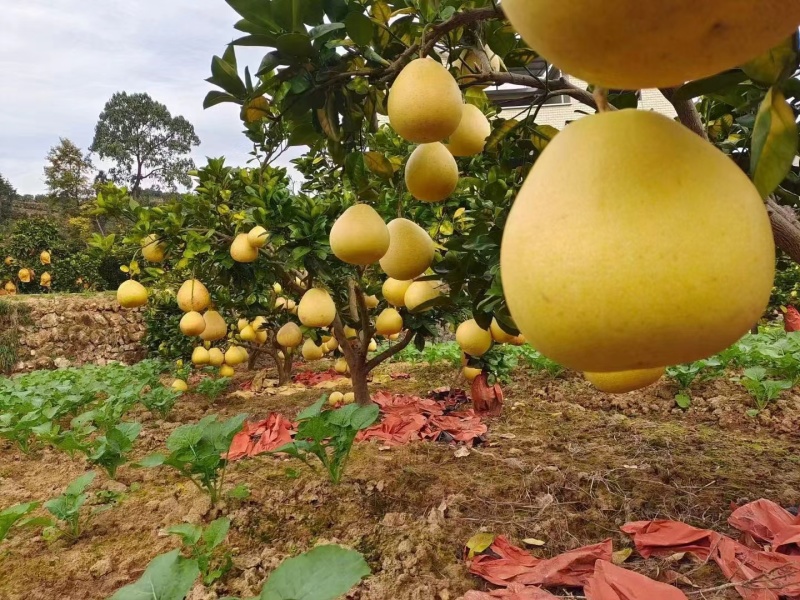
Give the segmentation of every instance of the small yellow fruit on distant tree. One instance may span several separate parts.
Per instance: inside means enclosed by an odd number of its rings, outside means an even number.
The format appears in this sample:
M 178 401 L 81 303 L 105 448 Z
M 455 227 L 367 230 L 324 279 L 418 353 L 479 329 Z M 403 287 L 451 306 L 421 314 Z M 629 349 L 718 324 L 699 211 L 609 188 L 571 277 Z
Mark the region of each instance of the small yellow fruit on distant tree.
M 274 283 L 272 287 L 274 292 L 277 294 L 279 294 L 281 293 L 283 288 L 282 288 L 281 284 L 276 282 L 277 283 Z
M 551 141 L 536 162 L 513 205 L 506 224 L 501 247 L 501 270 L 505 298 L 515 323 L 534 348 L 565 367 L 587 372 L 617 372 L 688 363 L 719 353 L 742 337 L 763 315 L 774 283 L 775 245 L 766 205 L 752 182 L 730 158 L 679 123 L 655 112 L 625 109 L 593 115 L 571 123 Z
M 342 374 L 346 374 L 349 370 L 348 364 L 344 358 L 341 358 L 336 361 L 334 365 L 334 369 L 337 373 Z
M 31 270 L 26 268 L 22 268 L 24 269 L 19 270 L 18 275 L 19 280 L 24 283 L 30 283 L 35 273 Z
M 429 57 L 417 59 L 409 63 L 400 73 L 391 88 L 387 106 L 390 123 L 393 129 L 408 141 L 416 143 L 438 142 L 450 136 L 459 125 L 464 104 L 460 89 L 457 82 L 442 64 Z
M 240 332 L 251 323 L 249 320 L 245 318 L 239 318 L 237 322 L 237 330 Z
M 393 308 L 387 308 L 382 311 L 376 320 L 375 328 L 377 333 L 384 336 L 396 334 L 402 331 L 403 327 L 403 319 L 399 312 Z
M 322 347 L 317 345 L 313 339 L 309 338 L 303 345 L 302 349 L 302 353 L 303 357 L 306 361 L 314 361 L 322 359 L 324 355 Z
M 288 301 L 285 297 L 277 297 L 274 306 L 275 309 L 280 310 L 285 309 Z
M 482 373 L 482 369 L 465 366 L 462 369 L 462 373 L 466 380 L 471 383 Z
M 184 314 L 180 321 L 179 327 L 183 334 L 191 337 L 201 335 L 207 326 L 203 315 L 196 311 L 191 311 Z
M 4 263 L 6 266 L 10 266 L 12 265 L 14 261 L 13 257 L 9 256 L 7 256 L 4 261 Z
M 255 343 L 260 344 L 258 345 L 263 345 L 267 342 L 268 338 L 268 332 L 265 330 L 258 330 L 260 331 L 256 331 L 256 338 Z
M 120 305 L 124 308 L 135 308 L 143 306 L 147 303 L 148 295 L 147 289 L 140 283 L 134 280 L 127 280 L 120 285 L 117 292 L 117 299 Z
M 236 346 L 235 348 L 239 355 L 240 360 L 240 364 L 247 363 L 249 360 L 250 356 L 248 352 L 244 347 L 240 346 Z
M 297 304 L 294 300 L 288 298 L 286 304 L 285 308 L 287 311 L 292 312 L 296 310 Z
M 228 365 L 221 365 L 219 372 L 219 377 L 229 378 L 235 376 L 235 371 L 233 367 Z
M 482 328 L 473 318 L 460 324 L 456 331 L 456 341 L 465 353 L 472 356 L 480 356 L 484 354 L 491 348 L 493 340 L 491 333 L 487 330 Z
M 258 332 L 258 331 L 262 330 L 267 322 L 267 319 L 263 316 L 258 316 L 254 318 L 250 324 L 254 331 Z
M 243 356 L 241 352 L 240 347 L 236 346 L 230 346 L 225 353 L 225 364 L 226 364 L 232 367 L 241 364 L 243 361 Z
M 40 254 L 40 261 L 42 265 L 50 265 L 51 263 L 51 254 L 47 251 L 42 251 Z
M 163 262 L 165 258 L 166 246 L 167 245 L 160 241 L 157 235 L 153 233 L 147 236 L 141 241 L 142 255 L 144 259 L 151 263 L 159 263 Z
M 349 326 L 345 325 L 343 329 L 344 329 L 345 336 L 348 340 L 356 338 L 358 335 L 358 331 L 355 329 Z
M 209 358 L 209 364 L 212 366 L 219 367 L 223 365 L 224 361 L 224 353 L 218 348 L 215 347 L 208 350 Z
M 4 289 L 7 294 L 12 295 L 16 294 L 17 289 L 16 286 L 13 282 L 9 281 L 5 283 Z
M 390 277 L 383 283 L 382 290 L 383 297 L 387 300 L 388 303 L 396 307 L 401 307 L 405 306 L 405 293 L 413 282 L 412 280 L 402 281 Z
M 641 389 L 649 386 L 655 383 L 661 379 L 665 372 L 665 368 L 659 368 L 619 372 L 599 373 L 584 373 L 587 380 L 595 386 L 598 390 L 609 393 L 621 394 Z
M 247 236 L 249 244 L 256 249 L 264 247 L 267 243 L 269 239 L 269 234 L 266 229 L 260 226 L 256 226 L 248 232 Z
M 348 208 L 334 223 L 330 233 L 330 246 L 335 256 L 344 262 L 351 264 L 365 266 L 375 263 L 385 254 L 389 247 L 390 239 L 389 231 L 383 219 L 374 208 L 365 204 L 357 204 Z
M 336 308 L 332 298 L 326 290 L 319 288 L 312 288 L 305 293 L 300 302 L 298 308 L 298 317 L 301 323 L 307 327 L 327 327 L 331 325 L 336 316 Z
M 381 303 L 376 295 L 370 295 L 365 297 L 365 304 L 368 309 L 374 309 Z
M 407 160 L 405 171 L 405 180 L 408 191 L 415 198 L 421 201 L 432 203 L 444 201 L 455 191 L 459 179 L 458 166 L 453 156 L 444 144 L 437 142 L 419 145 Z
M 400 338 L 400 334 L 398 333 L 396 334 L 395 334 L 387 336 L 387 339 L 391 341 L 396 341 Z
M 493 319 L 491 324 L 490 331 L 493 338 L 495 342 L 502 344 L 513 343 L 516 336 L 509 334 L 504 330 L 502 328 L 495 318 Z
M 236 236 L 230 247 L 230 254 L 234 261 L 241 263 L 253 263 L 258 257 L 258 249 L 252 246 L 249 241 L 248 234 L 242 233 Z
M 248 324 L 241 332 L 240 335 L 241 340 L 248 342 L 255 342 L 257 337 L 256 333 L 253 329 L 251 325 Z
M 491 126 L 485 114 L 477 107 L 471 104 L 466 104 L 464 109 L 461 123 L 455 132 L 450 136 L 447 147 L 453 156 L 464 157 L 473 156 L 483 152 L 487 139 L 491 133 Z
M 203 314 L 206 327 L 200 335 L 201 339 L 206 342 L 211 342 L 223 339 L 227 336 L 228 329 L 227 324 L 222 316 L 218 311 L 210 310 Z
M 438 289 L 439 282 L 426 281 L 413 281 L 406 291 L 404 298 L 406 306 L 410 312 L 416 312 L 420 306 L 439 297 L 441 295 Z M 429 308 L 424 310 L 430 310 L 430 306 Z
M 467 49 L 462 51 L 457 59 L 452 63 L 452 67 L 458 71 L 458 81 L 460 85 L 468 85 L 472 84 L 472 87 L 479 89 L 486 89 L 489 85 L 483 83 L 476 85 L 474 83 L 478 80 L 478 74 L 484 71 L 483 61 L 483 57 L 479 55 L 480 51 L 476 49 Z M 490 72 L 495 73 L 504 70 L 504 64 L 500 56 L 487 46 L 483 45 L 483 49 L 489 64 Z
M 343 404 L 347 405 L 352 404 L 355 402 L 355 396 L 354 392 L 348 392 L 343 395 L 343 401 L 342 399 Z
M 180 392 L 187 392 L 189 388 L 185 380 L 179 379 L 175 379 L 171 385 L 172 389 L 176 390 Z
M 376 352 L 378 348 L 377 342 L 374 338 L 372 339 L 371 339 L 368 345 L 368 351 L 371 352 Z
M 435 252 L 435 245 L 429 234 L 421 227 L 415 223 L 405 218 L 396 218 L 389 223 L 390 241 L 389 249 L 380 261 L 381 268 L 391 278 L 402 281 L 412 280 L 421 275 L 430 267 L 433 261 Z
M 49 272 L 45 272 L 41 275 L 40 280 L 40 286 L 45 287 L 49 288 L 51 286 L 52 278 Z
M 211 302 L 210 295 L 206 286 L 196 279 L 190 279 L 183 283 L 177 294 L 177 301 L 181 310 L 185 312 L 194 311 L 201 312 L 208 308 Z
M 260 122 L 263 118 L 268 117 L 270 113 L 270 100 L 262 95 L 253 99 L 244 105 L 240 115 L 242 119 L 249 124 Z
M 331 338 L 324 344 L 328 347 L 330 351 L 334 351 L 339 348 L 339 344 L 337 340 L 335 338 Z
M 297 324 L 293 322 L 288 322 L 279 329 L 276 338 L 279 345 L 286 348 L 293 348 L 299 346 L 302 342 L 303 335 L 301 330 Z
M 336 391 L 331 393 L 328 399 L 328 404 L 331 406 L 335 406 L 341 403 L 343 403 L 344 395 L 343 393 Z
M 193 364 L 197 366 L 206 365 L 210 363 L 210 358 L 209 351 L 202 346 L 199 346 L 194 348 L 191 359 Z

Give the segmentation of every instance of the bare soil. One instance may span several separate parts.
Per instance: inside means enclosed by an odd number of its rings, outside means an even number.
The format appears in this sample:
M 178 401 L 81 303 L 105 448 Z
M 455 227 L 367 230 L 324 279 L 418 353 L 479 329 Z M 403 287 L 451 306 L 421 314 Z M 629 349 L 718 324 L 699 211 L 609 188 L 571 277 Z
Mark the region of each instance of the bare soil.
M 268 575 L 282 560 L 324 542 L 342 543 L 364 553 L 374 572 L 350 597 L 362 600 L 450 600 L 485 584 L 467 573 L 461 554 L 465 542 L 480 530 L 508 535 L 516 544 L 529 537 L 546 543 L 531 552 L 544 557 L 611 537 L 617 550 L 631 545 L 618 528 L 627 521 L 666 517 L 730 533 L 726 523 L 732 504 L 765 497 L 788 507 L 800 503 L 800 396 L 788 392 L 757 419 L 745 416 L 752 403 L 739 385 L 724 379 L 696 386 L 691 410 L 676 410 L 671 385 L 664 382 L 642 393 L 614 396 L 598 393 L 576 375 L 557 379 L 520 371 L 506 389 L 504 415 L 489 421 L 488 442 L 460 458 L 446 444 L 422 443 L 387 450 L 376 444 L 357 444 L 342 485 L 336 486 L 292 460 L 266 456 L 234 463 L 228 471 L 229 486 L 245 482 L 252 492 L 248 500 L 228 500 L 223 509 L 233 524 L 226 544 L 234 556 L 234 570 L 208 589 L 198 583 L 190 599 L 211 600 L 228 595 L 256 596 Z M 16 530 L 0 547 L 0 600 L 100 600 L 139 577 L 152 557 L 179 546 L 177 538 L 164 534 L 165 527 L 182 522 L 202 523 L 215 517 L 206 499 L 195 488 L 166 469 L 146 470 L 123 466 L 114 482 L 99 473 L 91 489 L 117 492 L 116 506 L 95 516 L 77 543 L 47 542 L 33 530 Z M 211 405 L 201 396 L 186 393 L 166 422 L 144 411 L 133 416 L 144 424 L 135 459 L 161 449 L 173 428 L 212 413 L 228 416 L 247 411 L 255 421 L 276 410 L 291 418 L 325 390 L 295 388 L 288 393 L 231 393 Z M 0 507 L 53 497 L 88 467 L 84 461 L 47 448 L 25 456 L 9 444 L 0 445 Z M 393 364 L 378 372 L 371 389 L 420 394 L 453 381 L 453 369 L 443 366 Z M 627 566 L 656 577 L 667 568 L 684 572 L 696 591 L 725 583 L 714 566 L 641 560 L 634 554 Z M 730 589 L 705 593 L 704 598 L 737 598 Z M 389 371 L 409 371 L 411 379 L 390 380 Z M 240 375 L 236 385 L 253 376 Z

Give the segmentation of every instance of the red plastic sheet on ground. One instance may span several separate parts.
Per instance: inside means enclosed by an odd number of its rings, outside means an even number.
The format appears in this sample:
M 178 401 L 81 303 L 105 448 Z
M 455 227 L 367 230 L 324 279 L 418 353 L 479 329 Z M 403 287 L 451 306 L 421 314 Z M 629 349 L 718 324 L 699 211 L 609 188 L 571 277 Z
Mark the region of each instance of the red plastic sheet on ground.
M 245 423 L 242 430 L 234 436 L 229 452 L 222 457 L 234 461 L 272 451 L 292 441 L 295 430 L 294 424 L 278 413 L 271 413 L 266 419 L 258 423 Z
M 488 592 L 477 591 L 473 590 L 466 593 L 460 600 L 492 600 L 496 599 L 509 600 L 556 600 L 559 598 L 540 588 L 526 586 L 519 584 L 510 584 L 508 588 L 502 588 Z
M 800 311 L 793 306 L 789 306 L 784 316 L 784 327 L 786 332 L 789 333 L 793 332 L 800 331 Z
M 323 382 L 339 379 L 345 376 L 332 369 L 324 372 L 305 371 L 301 371 L 293 375 L 292 379 L 294 383 L 302 384 L 311 387 L 313 387 Z
M 667 584 L 655 581 L 645 576 L 617 566 L 609 562 L 599 560 L 595 565 L 595 570 L 584 588 L 584 595 L 589 600 L 687 600 L 687 596 L 677 588 Z
M 503 586 L 515 584 L 550 587 L 583 587 L 594 573 L 595 563 L 599 560 L 612 561 L 612 543 L 610 539 L 597 544 L 576 549 L 550 559 L 538 559 L 524 550 L 513 545 L 503 536 L 497 536 L 487 552 L 477 556 L 469 562 L 469 571 L 496 585 Z
M 361 441 L 378 440 L 389 446 L 402 445 L 421 440 L 436 440 L 443 438 L 449 441 L 459 441 L 471 446 L 475 441 L 487 432 L 488 428 L 472 410 L 447 413 L 443 405 L 433 399 L 402 395 L 393 395 L 386 392 L 378 392 L 371 397 L 381 410 L 382 418 L 379 423 L 359 433 L 356 440 Z
M 746 600 L 778 600 L 784 598 L 791 600 L 800 600 L 800 558 L 797 554 L 798 528 L 798 519 L 774 503 L 764 500 L 760 500 L 737 509 L 730 517 L 729 523 L 741 531 L 746 544 L 713 531 L 698 529 L 680 522 L 664 521 L 637 522 L 627 524 L 621 529 L 633 538 L 636 548 L 643 557 L 666 556 L 681 552 L 691 553 L 701 560 L 713 560 L 731 583 L 740 584 L 734 588 Z M 766 549 L 757 546 L 760 542 Z

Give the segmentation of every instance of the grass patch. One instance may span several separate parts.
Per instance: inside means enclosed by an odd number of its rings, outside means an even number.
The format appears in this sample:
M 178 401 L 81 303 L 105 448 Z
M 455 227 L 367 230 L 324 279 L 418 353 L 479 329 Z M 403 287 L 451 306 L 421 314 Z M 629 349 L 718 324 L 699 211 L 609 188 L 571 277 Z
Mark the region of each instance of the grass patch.
M 10 375 L 18 359 L 19 345 L 19 326 L 31 325 L 28 305 L 0 300 L 0 374 Z

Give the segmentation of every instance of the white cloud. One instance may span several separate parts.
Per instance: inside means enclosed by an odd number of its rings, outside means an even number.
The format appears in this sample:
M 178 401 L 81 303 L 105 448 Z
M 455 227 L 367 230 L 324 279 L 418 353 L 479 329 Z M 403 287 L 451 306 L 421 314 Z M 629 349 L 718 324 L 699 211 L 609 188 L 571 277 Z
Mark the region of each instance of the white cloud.
M 40 193 L 46 190 L 41 176 L 47 152 L 62 137 L 68 137 L 85 150 L 91 143 L 96 122 L 105 103 L 115 91 L 145 92 L 194 124 L 202 143 L 193 156 L 200 165 L 207 156 L 226 156 L 229 164 L 244 164 L 251 146 L 241 132 L 237 106 L 223 105 L 203 111 L 202 100 L 212 86 L 204 81 L 210 74 L 211 55 L 223 53 L 226 44 L 239 34 L 232 28 L 239 16 L 222 0 L 139 0 L 135 3 L 121 0 L 5 0 L 0 27 L 0 172 L 22 193 Z M 257 66 L 262 54 L 258 49 L 237 49 L 240 65 Z M 292 153 L 278 161 L 286 166 Z

